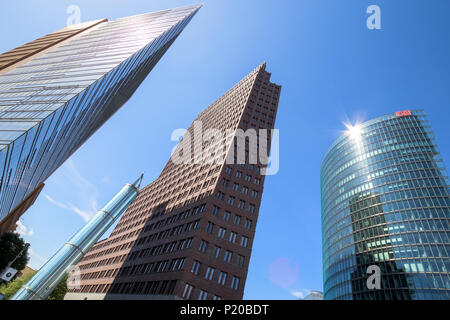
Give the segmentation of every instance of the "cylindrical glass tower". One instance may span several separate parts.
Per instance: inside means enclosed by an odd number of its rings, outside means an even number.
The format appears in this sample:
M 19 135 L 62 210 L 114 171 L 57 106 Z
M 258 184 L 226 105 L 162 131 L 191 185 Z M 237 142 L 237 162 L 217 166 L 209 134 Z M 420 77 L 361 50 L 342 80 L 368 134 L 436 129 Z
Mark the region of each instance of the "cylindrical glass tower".
M 450 299 L 450 200 L 448 178 L 430 127 L 423 111 L 401 111 L 374 119 L 351 128 L 330 147 L 323 161 L 321 169 L 321 189 L 324 289 L 324 299 Z M 379 273 L 380 285 L 373 288 L 371 282 Z M 380 272 L 371 271 L 374 264 Z

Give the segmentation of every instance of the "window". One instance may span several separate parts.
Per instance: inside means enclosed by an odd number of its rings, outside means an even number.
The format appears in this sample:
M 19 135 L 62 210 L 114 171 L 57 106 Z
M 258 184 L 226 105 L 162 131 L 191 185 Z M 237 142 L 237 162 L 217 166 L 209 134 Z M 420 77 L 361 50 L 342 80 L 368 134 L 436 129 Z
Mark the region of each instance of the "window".
M 251 195 L 251 197 L 256 198 L 258 197 L 258 192 L 256 190 L 252 190 Z
M 238 255 L 237 260 L 237 265 L 242 268 L 244 265 L 245 261 L 245 257 L 241 255 Z
M 198 229 L 200 221 L 201 220 L 196 220 L 193 224 L 193 230 L 194 230 Z
M 255 211 L 255 205 L 251 204 L 249 204 L 248 209 L 249 212 L 254 213 Z
M 218 192 L 217 195 L 217 199 L 221 200 L 222 202 L 224 200 L 225 194 L 221 192 Z
M 158 263 L 157 264 L 155 273 L 156 272 L 164 272 L 167 265 L 168 261 L 162 261 Z
M 193 225 L 193 223 L 191 222 L 187 224 L 184 230 L 186 233 L 186 231 L 190 231 L 192 229 Z
M 213 298 L 213 300 L 223 300 L 223 298 L 219 296 L 214 295 Z
M 199 261 L 195 260 L 194 260 L 191 271 L 193 274 L 198 275 L 199 273 L 200 268 L 201 264 Z
M 232 188 L 234 191 L 238 191 L 239 189 L 239 184 L 235 183 L 234 183 Z
M 175 260 L 172 260 L 169 270 L 172 271 L 176 270 L 178 266 L 178 259 L 173 259 Z
M 167 285 L 168 287 L 169 281 L 167 280 L 163 281 L 162 280 L 161 287 L 159 289 L 158 293 L 160 294 L 164 294 L 166 291 Z M 139 292 L 143 289 L 141 288 L 140 287 Z
M 227 277 L 227 273 L 222 271 L 221 271 L 219 275 L 218 282 L 220 284 L 224 286 L 225 286 Z
M 240 279 L 239 277 L 233 276 L 231 284 L 231 288 L 235 290 L 238 290 L 239 289 L 239 285 Z
M 224 220 L 228 222 L 230 220 L 231 214 L 229 211 L 225 211 L 223 216 L 223 220 Z
M 198 251 L 203 252 L 201 253 L 205 253 L 208 245 L 208 242 L 203 240 L 202 240 L 199 247 Z
M 237 215 L 235 215 L 233 222 L 235 225 L 240 225 L 241 221 L 241 216 Z
M 189 299 L 192 292 L 193 286 L 192 286 L 188 284 L 186 284 L 183 292 L 182 297 L 185 299 Z
M 237 178 L 241 178 L 242 176 L 242 172 L 238 171 L 236 171 L 236 176 Z
M 230 205 L 234 205 L 235 199 L 235 197 L 231 196 L 230 196 L 228 200 L 228 202 Z
M 218 233 L 218 237 L 220 238 L 224 238 L 226 233 L 226 229 L 224 228 L 219 228 Z
M 210 280 L 214 279 L 213 278 L 214 272 L 215 270 L 216 269 L 210 266 L 208 266 L 208 267 L 205 274 L 205 279 Z
M 178 245 L 177 250 L 183 250 L 186 242 L 186 239 L 182 240 L 181 239 Z
M 246 219 L 245 224 L 245 228 L 250 230 L 252 227 L 252 220 L 248 219 Z
M 232 168 L 230 167 L 226 167 L 225 171 L 226 173 L 226 174 L 230 175 L 232 171 Z
M 220 208 L 214 205 L 211 212 L 213 214 L 211 215 L 217 216 L 220 210 Z
M 225 189 L 228 185 L 229 181 L 230 180 L 225 179 L 222 179 L 221 184 Z
M 210 222 L 208 222 L 206 228 L 206 232 L 211 233 L 212 233 L 214 228 L 214 224 Z
M 182 270 L 184 267 L 185 262 L 185 258 L 180 258 L 178 264 L 178 270 Z
M 151 273 L 153 269 L 154 265 L 154 263 L 149 263 L 151 264 L 148 264 L 144 271 L 145 274 Z
M 243 187 L 241 193 L 242 191 L 242 193 L 247 195 L 249 190 L 247 187 Z
M 207 298 L 208 293 L 206 291 L 202 290 L 200 290 L 200 292 L 198 300 L 206 300 Z
M 239 200 L 238 207 L 238 208 L 243 209 L 245 208 L 245 201 L 241 200 Z
M 246 181 L 251 182 L 252 176 L 250 175 L 246 175 L 245 178 Z
M 261 181 L 259 178 L 255 178 L 254 182 L 256 185 L 260 185 Z
M 234 232 L 230 232 L 229 239 L 229 241 L 235 243 L 236 241 L 237 234 Z
M 246 247 L 248 246 L 248 240 L 250 239 L 246 238 L 248 237 L 242 236 L 241 241 L 241 246 Z
M 170 271 L 181 270 L 183 269 L 184 265 L 185 258 L 179 258 L 181 259 L 176 259 L 172 260 L 172 264 L 170 266 Z
M 167 294 L 173 294 L 174 292 L 175 287 L 177 282 L 176 280 L 171 280 L 173 281 L 170 281 L 167 292 Z
M 231 263 L 232 257 L 232 252 L 230 251 L 226 251 L 224 257 L 224 261 L 228 263 Z
M 213 251 L 213 255 L 215 258 L 219 258 L 221 249 L 221 247 L 215 246 Z

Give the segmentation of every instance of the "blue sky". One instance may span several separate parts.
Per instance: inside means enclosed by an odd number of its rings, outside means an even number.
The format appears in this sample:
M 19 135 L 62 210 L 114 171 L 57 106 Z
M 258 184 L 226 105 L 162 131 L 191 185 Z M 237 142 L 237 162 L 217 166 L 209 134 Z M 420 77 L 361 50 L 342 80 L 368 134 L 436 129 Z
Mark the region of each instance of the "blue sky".
M 273 81 L 283 86 L 276 125 L 280 132 L 280 172 L 267 178 L 245 291 L 245 299 L 294 299 L 310 290 L 322 290 L 322 278 L 319 175 L 321 160 L 328 147 L 344 130 L 343 121 L 361 121 L 399 110 L 422 108 L 427 112 L 444 160 L 450 163 L 450 150 L 448 122 L 450 115 L 450 46 L 448 41 L 450 2 L 446 0 L 421 1 L 405 0 L 388 1 L 376 0 L 291 0 L 273 1 L 203 0 L 204 6 L 194 18 L 129 101 L 61 167 L 47 180 L 45 189 L 35 204 L 21 219 L 26 240 L 32 244 L 31 266 L 38 267 L 58 249 L 98 209 L 127 182 L 132 181 L 145 170 L 145 185 L 156 178 L 168 159 L 175 142 L 169 141 L 172 130 L 187 127 L 201 111 L 248 73 L 265 60 Z M 183 0 L 33 1 L 2 1 L 0 13 L 0 53 L 66 26 L 66 8 L 72 4 L 78 5 L 81 10 L 81 22 L 102 18 L 110 19 L 197 3 Z M 366 26 L 366 8 L 373 3 L 381 8 L 382 30 L 369 30 Z M 99 166 L 98 158 L 108 159 Z

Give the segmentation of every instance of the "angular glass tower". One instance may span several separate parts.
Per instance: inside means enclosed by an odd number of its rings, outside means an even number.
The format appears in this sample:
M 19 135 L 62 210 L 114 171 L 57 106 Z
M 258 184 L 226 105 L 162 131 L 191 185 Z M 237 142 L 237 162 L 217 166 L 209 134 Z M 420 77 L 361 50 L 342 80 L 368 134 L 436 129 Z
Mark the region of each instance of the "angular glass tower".
M 323 244 L 324 299 L 382 300 L 389 299 L 401 300 L 420 299 L 450 299 L 450 198 L 447 175 L 429 124 L 423 111 L 401 111 L 374 119 L 352 128 L 332 145 L 324 158 L 321 169 L 322 232 Z M 381 283 L 378 289 L 369 289 L 374 273 L 367 268 L 372 265 L 379 267 Z
M 0 55 L 0 234 L 11 228 L 23 212 L 33 203 L 43 186 L 43 182 L 105 122 L 126 102 L 201 6 L 190 6 L 124 18 L 113 21 L 102 20 L 70 26 Z

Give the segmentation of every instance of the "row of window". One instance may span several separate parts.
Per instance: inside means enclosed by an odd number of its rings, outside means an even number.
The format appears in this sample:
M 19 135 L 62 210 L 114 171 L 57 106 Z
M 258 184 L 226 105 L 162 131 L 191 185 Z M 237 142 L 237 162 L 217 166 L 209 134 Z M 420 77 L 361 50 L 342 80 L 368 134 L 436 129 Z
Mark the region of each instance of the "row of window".
M 391 143 L 407 142 L 411 142 L 419 139 L 430 140 L 429 136 L 421 125 L 417 123 L 413 126 L 409 125 L 402 128 L 398 126 L 384 128 L 380 136 L 377 135 L 377 131 L 372 131 L 368 128 L 363 128 L 362 133 L 356 144 L 352 136 L 344 135 L 341 137 L 345 138 L 339 144 L 334 146 L 327 154 L 323 162 L 322 169 L 327 172 L 332 172 L 336 171 L 336 166 L 351 159 L 356 154 L 367 153 L 375 148 L 371 146 L 378 146 L 387 145 L 386 141 L 391 141 Z M 394 142 L 393 137 L 398 138 L 397 142 Z M 383 136 L 387 131 L 390 135 Z
M 193 237 L 189 238 L 183 239 L 175 241 L 138 251 L 106 259 L 101 260 L 86 264 L 84 264 L 85 260 L 84 259 L 80 265 L 80 269 L 88 269 L 100 266 L 112 264 L 122 262 L 126 259 L 128 260 L 132 260 L 149 256 L 154 256 L 167 253 L 189 249 L 192 245 Z M 134 245 L 134 241 L 115 248 L 121 248 L 126 245 L 126 249 Z M 94 254 L 95 256 L 99 255 L 102 256 L 102 252 Z
M 233 219 L 232 221 L 234 225 L 240 226 L 243 219 L 242 216 L 235 214 Z M 222 219 L 227 222 L 230 222 L 232 214 L 230 211 L 224 211 L 223 216 L 222 214 Z M 217 217 L 218 217 L 219 214 L 221 210 L 220 207 L 214 205 L 211 210 L 211 214 Z M 251 230 L 253 223 L 254 222 L 250 219 L 246 218 L 245 220 L 244 227 L 249 230 Z
M 79 288 L 69 288 L 68 291 L 71 292 L 96 293 L 128 294 L 152 294 L 169 295 L 173 294 L 176 286 L 177 280 L 165 280 L 163 281 L 135 282 L 125 283 L 102 284 L 92 285 L 83 285 Z
M 208 266 L 203 277 L 204 279 L 212 281 L 214 280 L 214 276 L 216 272 L 216 268 L 212 267 L 213 266 Z M 223 286 L 226 286 L 227 282 L 228 273 L 224 271 L 220 271 L 217 278 L 217 283 Z M 200 261 L 194 260 L 191 270 L 192 273 L 197 276 L 201 276 L 201 267 L 202 265 Z M 240 278 L 236 276 L 233 276 L 231 280 L 230 287 L 231 288 L 235 290 L 239 289 Z
M 324 206 L 326 210 L 331 206 L 347 200 L 349 198 L 353 197 L 359 193 L 366 190 L 372 189 L 376 194 L 380 187 L 387 186 L 388 189 L 393 190 L 393 185 L 395 182 L 408 181 L 416 181 L 420 183 L 425 184 L 427 180 L 434 178 L 439 180 L 440 176 L 440 172 L 431 168 L 430 170 L 420 170 L 397 173 L 369 180 L 363 179 L 364 183 L 346 186 L 353 188 L 346 191 L 344 187 L 335 193 L 330 193 L 330 195 L 339 195 L 337 198 L 331 196 L 324 200 Z M 444 190 L 443 195 L 448 195 L 448 192 Z M 355 183 L 359 183 L 359 181 L 354 181 Z
M 185 284 L 185 286 L 182 293 L 182 298 L 186 299 L 190 299 L 193 298 L 192 295 L 193 291 L 195 291 L 193 286 L 189 284 Z M 198 300 L 207 300 L 210 294 L 205 290 L 201 289 L 202 290 L 199 290 Z M 212 298 L 212 300 L 223 300 L 223 298 L 219 296 L 215 295 L 213 295 Z
M 436 299 L 442 299 L 442 297 L 448 296 L 448 290 L 450 287 L 450 277 L 446 274 L 405 273 L 401 272 L 394 274 L 388 274 L 382 275 L 381 286 L 382 284 L 382 290 L 390 290 L 395 295 L 404 290 L 403 293 L 407 292 L 410 296 L 407 300 L 413 299 L 411 295 L 425 294 L 428 291 L 434 289 L 440 289 L 440 293 L 441 297 Z M 352 273 L 353 278 L 343 277 L 343 274 L 332 283 L 328 281 L 324 286 L 324 290 L 327 292 L 326 295 L 329 299 L 342 299 L 342 296 L 361 293 L 367 295 L 373 293 L 373 291 L 381 291 L 380 293 L 384 292 L 380 290 L 367 290 L 367 286 L 365 286 L 367 279 L 367 274 L 363 280 L 358 273 Z M 441 289 L 447 288 L 447 292 Z
M 247 211 L 251 212 L 249 213 L 254 213 L 256 209 L 256 205 L 251 203 L 247 205 Z M 236 197 L 232 196 L 229 196 L 227 200 L 227 203 L 232 206 L 236 203 Z M 237 203 L 238 208 L 243 209 L 245 209 L 246 205 L 246 202 L 243 200 L 239 199 L 239 200 Z M 223 201 L 225 200 L 225 193 L 219 191 L 216 196 L 218 200 Z
M 234 182 L 232 186 L 232 190 L 237 192 L 241 191 L 240 192 L 245 195 L 249 195 L 249 188 L 245 186 L 242 186 L 240 189 L 240 185 L 238 183 Z M 227 188 L 229 184 L 230 181 L 224 178 L 223 180 L 222 178 L 221 185 L 225 188 Z M 253 198 L 258 198 L 258 194 L 259 194 L 257 190 L 251 190 L 250 196 Z
M 445 189 L 441 179 L 435 179 L 426 179 L 402 181 L 371 189 L 370 188 L 356 196 L 348 201 L 344 201 L 329 209 L 323 209 L 323 220 L 325 226 L 333 225 L 336 222 L 348 216 L 349 208 L 355 209 L 355 211 L 370 206 L 365 204 L 367 199 L 371 197 L 377 202 L 382 204 L 384 213 L 406 209 L 437 207 L 448 207 L 448 195 L 445 194 Z M 405 198 L 410 198 L 410 200 L 405 200 Z M 414 199 L 413 195 L 418 197 Z
M 187 284 L 186 283 L 182 294 L 182 298 L 187 299 L 193 299 L 192 294 L 194 290 L 194 286 Z M 237 291 L 239 288 L 240 278 L 238 277 L 233 276 L 231 280 L 230 287 L 232 289 Z M 218 279 L 218 283 L 223 286 L 225 286 L 228 274 L 225 272 L 220 272 L 219 278 Z M 209 295 L 207 291 L 202 289 L 199 292 L 198 300 L 207 300 Z M 212 300 L 222 300 L 222 298 L 218 296 L 214 295 L 213 294 Z
M 323 180 L 322 185 L 326 185 L 336 176 L 341 174 L 345 176 L 349 172 L 355 170 L 354 166 L 364 161 L 364 166 L 370 166 L 374 163 L 391 158 L 396 158 L 416 153 L 417 154 L 430 154 L 435 152 L 434 146 L 419 141 L 413 144 L 404 144 L 392 145 L 387 147 L 383 147 L 366 154 L 360 154 L 344 164 L 334 171 L 322 171 Z
M 324 185 L 322 187 L 323 192 L 332 194 L 344 187 L 349 189 L 366 181 L 371 180 L 394 173 L 403 172 L 407 172 L 430 169 L 435 169 L 435 163 L 430 160 L 421 160 L 415 159 L 413 163 L 409 158 L 406 162 L 404 158 L 398 159 L 390 160 L 363 168 L 357 171 L 351 172 L 348 176 L 337 179 L 333 179 L 332 184 Z
M 237 243 L 237 239 L 238 235 L 236 232 L 229 230 L 228 233 L 228 237 L 227 234 L 227 229 L 223 227 L 218 227 L 217 232 L 217 237 L 222 239 L 226 239 L 230 242 L 235 243 Z M 206 226 L 206 232 L 211 234 L 214 232 L 215 228 L 215 224 L 209 221 Z M 244 247 L 247 247 L 249 242 L 249 238 L 245 236 L 241 235 L 241 240 L 239 244 Z
M 140 259 L 148 257 L 157 256 L 157 255 L 170 253 L 175 251 L 179 251 L 183 250 L 188 249 L 192 246 L 193 239 L 192 237 L 186 239 L 170 242 L 156 246 L 137 251 L 136 251 L 129 255 L 128 260 L 131 261 L 135 259 Z
M 136 265 L 123 268 L 121 270 L 118 274 L 118 277 L 122 277 L 135 275 L 156 273 L 176 271 L 183 270 L 186 258 L 182 258 L 178 258 L 170 260 L 165 260 L 143 264 Z

